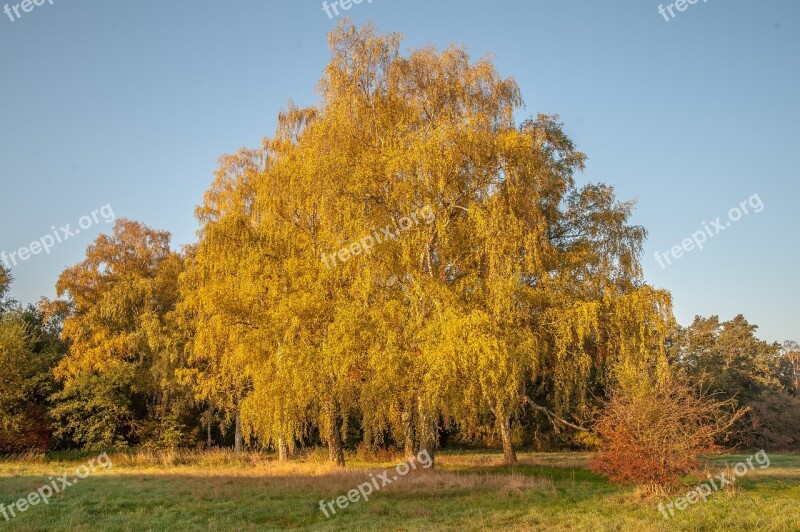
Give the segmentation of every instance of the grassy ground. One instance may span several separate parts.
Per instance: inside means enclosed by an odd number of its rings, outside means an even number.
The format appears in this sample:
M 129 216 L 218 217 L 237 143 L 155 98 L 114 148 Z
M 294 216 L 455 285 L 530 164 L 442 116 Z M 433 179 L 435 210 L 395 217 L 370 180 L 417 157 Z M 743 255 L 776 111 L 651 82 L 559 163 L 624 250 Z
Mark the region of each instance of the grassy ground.
M 0 513 L 0 530 L 266 530 L 289 529 L 339 530 L 622 530 L 639 532 L 653 530 L 753 530 L 800 531 L 800 455 L 770 455 L 771 467 L 749 471 L 732 488 L 717 492 L 666 521 L 657 508 L 659 501 L 671 502 L 680 492 L 665 499 L 646 495 L 636 488 L 615 486 L 584 469 L 586 455 L 577 453 L 521 453 L 518 467 L 502 467 L 500 455 L 484 452 L 443 453 L 438 456 L 435 473 L 419 467 L 372 494 L 369 501 L 360 500 L 327 519 L 320 510 L 318 501 L 335 499 L 388 469 L 392 480 L 398 461 L 364 463 L 353 459 L 347 471 L 336 471 L 314 456 L 289 464 L 280 464 L 260 454 L 236 457 L 224 452 L 172 454 L 120 453 L 111 455 L 112 468 L 107 471 L 98 470 L 54 496 L 47 505 L 40 503 L 6 522 Z M 0 502 L 7 506 L 67 472 L 74 481 L 76 468 L 96 455 L 70 453 L 0 459 Z M 714 469 L 743 461 L 748 455 L 719 457 L 711 463 Z

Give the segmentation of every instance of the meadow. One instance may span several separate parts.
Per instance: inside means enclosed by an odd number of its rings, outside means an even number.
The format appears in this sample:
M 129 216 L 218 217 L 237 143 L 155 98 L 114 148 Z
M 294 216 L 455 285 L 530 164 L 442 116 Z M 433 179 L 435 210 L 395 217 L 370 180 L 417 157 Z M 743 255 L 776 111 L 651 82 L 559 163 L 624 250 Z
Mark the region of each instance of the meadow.
M 96 471 L 52 497 L 47 504 L 38 504 L 6 522 L 0 515 L 0 529 L 5 530 L 311 530 L 673 530 L 753 530 L 800 531 L 800 454 L 770 454 L 771 467 L 750 471 L 732 486 L 711 495 L 705 503 L 694 504 L 668 521 L 658 512 L 658 503 L 684 495 L 697 479 L 687 479 L 687 488 L 668 494 L 655 494 L 639 488 L 615 485 L 585 469 L 587 453 L 520 453 L 518 466 L 502 466 L 502 454 L 483 451 L 450 451 L 437 454 L 435 470 L 417 469 L 372 494 L 368 501 L 360 500 L 326 519 L 320 509 L 320 500 L 333 500 L 401 462 L 401 457 L 387 456 L 368 461 L 353 455 L 344 471 L 329 465 L 322 454 L 309 453 L 297 461 L 282 464 L 269 455 L 254 453 L 235 454 L 221 451 L 158 453 L 141 451 L 109 453 L 112 468 Z M 73 479 L 75 470 L 97 454 L 72 452 L 22 455 L 0 459 L 0 502 L 7 506 L 68 472 Z M 708 459 L 709 470 L 718 471 L 745 459 L 747 455 L 727 455 Z

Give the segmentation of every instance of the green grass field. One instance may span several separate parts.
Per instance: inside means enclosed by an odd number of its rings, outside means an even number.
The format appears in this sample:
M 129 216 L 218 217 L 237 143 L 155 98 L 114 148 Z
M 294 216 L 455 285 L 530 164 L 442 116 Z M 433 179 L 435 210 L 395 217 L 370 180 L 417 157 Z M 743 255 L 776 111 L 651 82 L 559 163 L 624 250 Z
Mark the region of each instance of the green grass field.
M 46 505 L 40 502 L 7 521 L 0 515 L 0 530 L 267 530 L 290 529 L 337 530 L 620 530 L 639 532 L 651 530 L 751 530 L 800 531 L 800 455 L 770 455 L 771 467 L 749 471 L 730 489 L 719 491 L 666 521 L 656 508 L 661 500 L 672 501 L 680 492 L 663 499 L 631 487 L 618 487 L 585 470 L 586 453 L 520 453 L 520 464 L 512 468 L 500 466 L 501 455 L 485 452 L 447 452 L 438 454 L 436 471 L 418 468 L 370 495 L 370 501 L 359 500 L 326 519 L 318 501 L 336 499 L 388 469 L 392 477 L 400 460 L 368 463 L 352 458 L 347 471 L 335 471 L 317 454 L 293 463 L 281 464 L 264 455 L 250 454 L 236 457 L 224 451 L 205 453 L 112 453 L 113 467 L 104 473 L 100 469 L 52 497 Z M 53 454 L 0 459 L 0 502 L 7 506 L 66 473 L 74 480 L 76 468 L 95 456 L 91 453 Z M 742 461 L 749 455 L 719 457 L 710 462 L 714 469 Z

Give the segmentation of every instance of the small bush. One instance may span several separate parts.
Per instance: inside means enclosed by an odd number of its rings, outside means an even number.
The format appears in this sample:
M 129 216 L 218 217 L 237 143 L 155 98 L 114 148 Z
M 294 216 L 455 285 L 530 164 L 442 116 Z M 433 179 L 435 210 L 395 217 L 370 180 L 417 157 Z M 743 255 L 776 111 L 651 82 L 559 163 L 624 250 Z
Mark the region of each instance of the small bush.
M 666 486 L 676 483 L 679 478 L 698 469 L 701 464 L 700 455 L 720 450 L 714 441 L 745 413 L 734 410 L 731 401 L 718 401 L 712 396 L 697 391 L 685 383 L 671 379 L 669 383 L 650 388 L 645 387 L 635 392 L 616 391 L 609 399 L 595 426 L 601 441 L 599 452 L 590 460 L 590 468 L 616 482 L 631 482 L 636 484 Z

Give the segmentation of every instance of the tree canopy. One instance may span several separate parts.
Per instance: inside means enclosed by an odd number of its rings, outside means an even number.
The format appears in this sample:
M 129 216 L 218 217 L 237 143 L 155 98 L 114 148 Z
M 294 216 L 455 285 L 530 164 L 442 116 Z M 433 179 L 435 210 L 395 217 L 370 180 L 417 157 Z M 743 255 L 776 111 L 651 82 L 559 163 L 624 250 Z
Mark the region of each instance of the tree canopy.
M 360 28 L 344 23 L 330 35 L 332 58 L 319 85 L 322 101 L 312 108 L 290 107 L 279 116 L 278 130 L 259 147 L 222 158 L 216 178 L 197 214 L 204 227 L 183 279 L 188 290 L 185 310 L 196 319 L 187 359 L 195 368 L 197 395 L 243 423 L 245 435 L 279 447 L 318 428 L 332 449 L 331 459 L 341 463 L 341 439 L 350 420 L 358 419 L 367 439 L 378 444 L 385 438 L 434 451 L 440 423 L 457 425 L 466 436 L 499 429 L 512 461 L 510 422 L 536 393 L 561 415 L 586 406 L 586 391 L 598 382 L 634 374 L 663 354 L 663 341 L 670 318 L 669 296 L 642 283 L 639 256 L 646 231 L 629 223 L 633 204 L 618 201 L 611 186 L 575 183 L 586 157 L 572 145 L 556 116 L 539 115 L 517 125 L 515 118 L 523 103 L 515 80 L 501 77 L 489 58 L 472 61 L 464 48 L 452 47 L 440 53 L 430 46 L 402 56 L 399 34 L 381 35 L 370 25 Z

